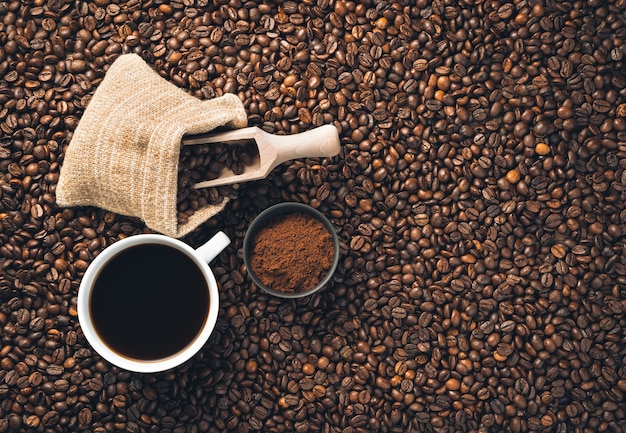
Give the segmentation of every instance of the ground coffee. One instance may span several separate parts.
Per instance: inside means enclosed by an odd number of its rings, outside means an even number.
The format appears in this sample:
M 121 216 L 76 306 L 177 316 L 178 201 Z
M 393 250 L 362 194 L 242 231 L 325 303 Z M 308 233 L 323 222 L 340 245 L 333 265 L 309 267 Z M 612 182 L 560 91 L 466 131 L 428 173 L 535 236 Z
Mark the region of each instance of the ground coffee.
M 333 259 L 333 246 L 332 237 L 322 222 L 309 215 L 298 213 L 278 215 L 259 230 L 253 239 L 251 255 L 251 268 L 264 285 L 279 291 L 286 292 L 294 292 L 307 291 L 316 286 L 327 273 L 331 267 Z

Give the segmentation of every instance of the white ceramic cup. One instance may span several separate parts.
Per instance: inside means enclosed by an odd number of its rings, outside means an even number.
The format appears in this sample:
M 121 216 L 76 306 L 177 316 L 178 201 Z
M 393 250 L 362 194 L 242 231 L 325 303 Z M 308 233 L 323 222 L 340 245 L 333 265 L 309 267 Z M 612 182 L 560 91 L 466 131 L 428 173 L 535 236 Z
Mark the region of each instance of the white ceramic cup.
M 217 321 L 219 306 L 219 295 L 216 279 L 208 264 L 213 259 L 230 244 L 230 240 L 226 234 L 220 231 L 202 246 L 195 250 L 180 240 L 162 235 L 156 234 L 139 234 L 121 240 L 104 249 L 94 260 L 87 269 L 80 283 L 77 301 L 78 318 L 84 335 L 95 351 L 106 360 L 115 365 L 129 371 L 145 373 L 164 371 L 180 365 L 192 357 L 202 348 L 209 338 Z M 95 330 L 90 311 L 91 294 L 101 269 L 123 250 L 142 244 L 162 244 L 176 249 L 182 252 L 194 262 L 205 278 L 209 293 L 209 304 L 208 315 L 202 328 L 193 340 L 182 350 L 166 358 L 151 360 L 133 359 L 119 353 L 112 349 L 106 344 Z M 170 270 L 176 273 L 176 268 Z

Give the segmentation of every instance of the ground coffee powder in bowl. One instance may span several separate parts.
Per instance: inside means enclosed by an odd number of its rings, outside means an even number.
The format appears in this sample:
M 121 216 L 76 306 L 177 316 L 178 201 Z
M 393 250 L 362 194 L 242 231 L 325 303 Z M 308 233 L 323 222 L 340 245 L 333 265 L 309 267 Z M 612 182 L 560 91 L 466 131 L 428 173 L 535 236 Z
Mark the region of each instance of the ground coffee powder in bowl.
M 272 206 L 257 216 L 248 229 L 243 243 L 244 261 L 248 272 L 255 284 L 271 294 L 282 297 L 293 298 L 310 295 L 325 286 L 331 279 L 339 261 L 339 247 L 338 238 L 333 226 L 323 214 L 307 205 L 289 202 Z

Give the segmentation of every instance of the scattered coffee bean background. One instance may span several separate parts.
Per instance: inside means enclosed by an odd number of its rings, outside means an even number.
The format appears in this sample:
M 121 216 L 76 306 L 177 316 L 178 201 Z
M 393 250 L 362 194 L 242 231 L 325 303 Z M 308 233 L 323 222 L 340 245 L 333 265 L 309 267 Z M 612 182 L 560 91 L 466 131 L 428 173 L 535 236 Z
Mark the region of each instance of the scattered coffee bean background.
M 622 0 L 454 0 L 378 1 L 312 0 L 261 3 L 232 0 L 94 0 L 0 1 L 0 432 L 342 432 L 626 432 L 626 247 L 624 243 L 626 211 L 626 2 Z M 96 255 L 117 239 L 147 231 L 140 221 L 93 208 L 63 209 L 55 205 L 55 188 L 66 147 L 92 95 L 115 57 L 128 52 L 138 53 L 162 76 L 202 100 L 233 92 L 243 100 L 251 123 L 273 133 L 295 133 L 331 122 L 339 128 L 343 147 L 340 157 L 294 161 L 278 167 L 266 180 L 211 191 L 203 200 L 231 199 L 226 210 L 184 240 L 196 247 L 222 228 L 234 242 L 212 265 L 221 290 L 220 320 L 208 346 L 191 361 L 173 371 L 151 375 L 129 373 L 104 362 L 86 343 L 76 316 L 76 294 L 82 274 Z M 324 291 L 302 300 L 280 300 L 261 293 L 246 276 L 240 251 L 246 228 L 254 216 L 273 203 L 290 200 L 306 203 L 324 212 L 338 229 L 343 256 L 334 282 Z M 197 207 L 198 196 L 191 194 L 185 209 Z

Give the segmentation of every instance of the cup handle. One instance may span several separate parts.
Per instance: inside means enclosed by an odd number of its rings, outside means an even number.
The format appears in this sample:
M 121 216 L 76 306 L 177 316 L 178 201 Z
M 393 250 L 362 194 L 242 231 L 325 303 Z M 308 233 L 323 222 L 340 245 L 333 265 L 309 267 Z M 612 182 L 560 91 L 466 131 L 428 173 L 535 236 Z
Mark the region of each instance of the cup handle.
M 230 238 L 223 232 L 219 230 L 213 237 L 200 247 L 196 249 L 196 253 L 207 263 L 211 262 L 218 255 L 228 246 L 231 242 Z

